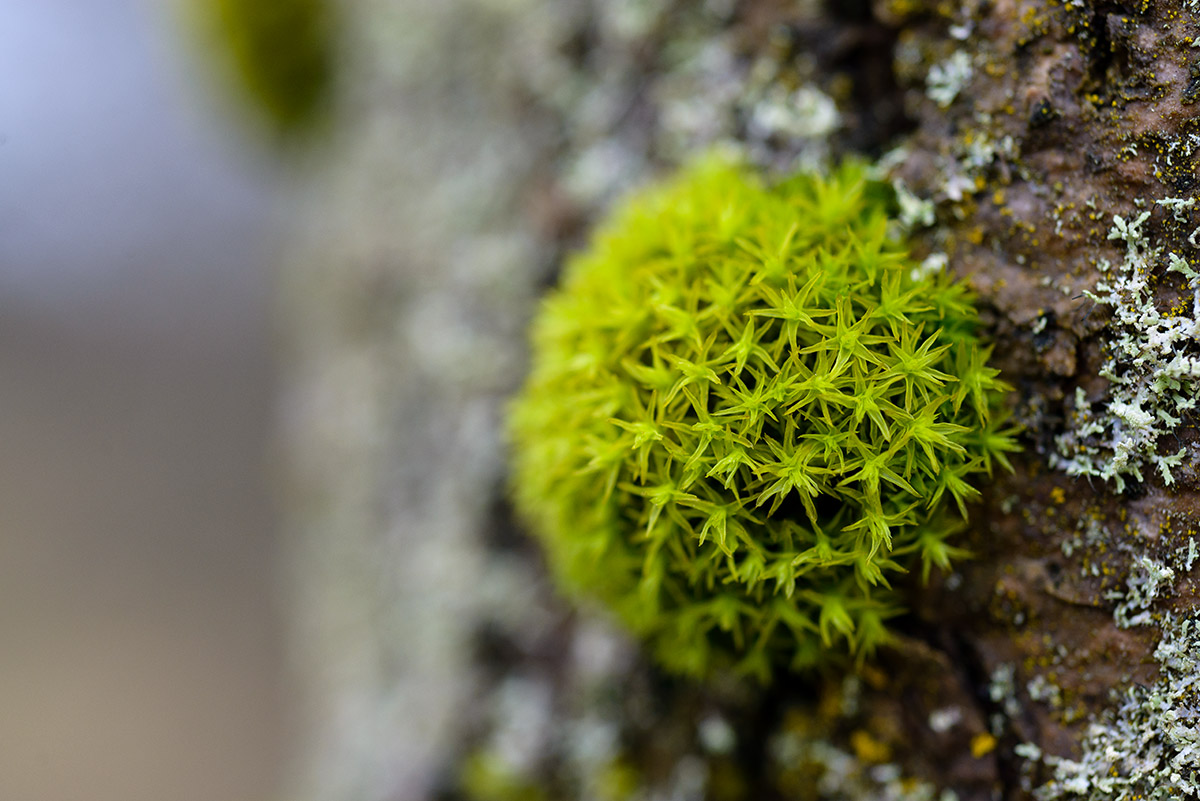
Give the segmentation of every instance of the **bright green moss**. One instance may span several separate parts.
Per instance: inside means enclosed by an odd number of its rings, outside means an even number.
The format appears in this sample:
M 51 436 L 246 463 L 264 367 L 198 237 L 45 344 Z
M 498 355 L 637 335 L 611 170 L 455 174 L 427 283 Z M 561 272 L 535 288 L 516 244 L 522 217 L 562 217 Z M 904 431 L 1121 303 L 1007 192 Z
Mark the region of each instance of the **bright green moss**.
M 569 591 L 602 599 L 636 632 L 647 638 L 668 670 L 698 675 L 721 663 L 766 678 L 781 659 L 802 670 L 834 657 L 867 654 L 887 638 L 885 620 L 899 612 L 888 578 L 913 566 L 945 568 L 959 552 L 949 542 L 976 491 L 970 482 L 1016 446 L 1000 425 L 1003 385 L 976 336 L 976 314 L 966 289 L 942 277 L 919 279 L 904 245 L 888 236 L 887 191 L 865 179 L 863 166 L 848 163 L 827 178 L 804 174 L 769 188 L 737 166 L 710 159 L 624 203 L 567 267 L 562 286 L 547 299 L 534 324 L 532 373 L 511 414 L 517 507 L 546 546 L 556 576 Z

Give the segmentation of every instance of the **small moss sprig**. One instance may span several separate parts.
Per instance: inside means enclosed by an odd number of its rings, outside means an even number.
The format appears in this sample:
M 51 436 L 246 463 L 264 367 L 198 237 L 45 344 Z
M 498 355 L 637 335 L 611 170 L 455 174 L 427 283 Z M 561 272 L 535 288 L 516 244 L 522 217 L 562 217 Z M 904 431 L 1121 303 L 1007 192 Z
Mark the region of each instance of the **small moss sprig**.
M 962 551 L 949 543 L 977 492 L 971 482 L 1016 448 L 1000 413 L 1003 385 L 976 335 L 976 314 L 966 288 L 943 277 L 922 278 L 904 245 L 890 236 L 887 191 L 866 179 L 864 166 L 848 163 L 826 178 L 804 173 L 770 188 L 739 167 L 711 157 L 625 202 L 567 267 L 562 286 L 545 301 L 534 326 L 532 372 L 510 415 L 516 506 L 546 546 L 555 574 L 568 591 L 602 599 L 636 632 L 650 640 L 660 661 L 672 671 L 701 676 L 719 663 L 767 679 L 781 658 L 797 670 L 820 665 L 836 655 L 867 655 L 887 638 L 885 621 L 900 610 L 887 578 L 914 566 L 946 568 Z

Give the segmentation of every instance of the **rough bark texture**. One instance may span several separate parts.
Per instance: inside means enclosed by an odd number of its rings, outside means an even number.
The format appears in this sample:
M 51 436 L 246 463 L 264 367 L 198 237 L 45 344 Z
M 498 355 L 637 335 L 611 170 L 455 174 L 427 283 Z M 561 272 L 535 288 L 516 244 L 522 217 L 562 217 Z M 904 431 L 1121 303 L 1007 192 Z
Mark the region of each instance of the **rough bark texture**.
M 311 701 L 299 799 L 1026 798 L 1121 797 L 1095 784 L 1066 784 L 1047 754 L 1092 761 L 1080 738 L 1093 722 L 1121 731 L 1117 695 L 1186 674 L 1195 662 L 1161 674 L 1155 645 L 1197 608 L 1193 539 L 1197 510 L 1197 438 L 1187 405 L 1170 406 L 1148 454 L 1179 454 L 1169 471 L 1146 461 L 1142 481 L 1067 476 L 1081 465 L 1083 404 L 1102 410 L 1113 388 L 1111 354 L 1144 333 L 1113 328 L 1121 309 L 1085 297 L 1142 243 L 1154 303 L 1173 319 L 1191 319 L 1191 293 L 1168 255 L 1194 261 L 1196 124 L 1200 22 L 1189 1 L 1001 0 L 963 3 L 602 0 L 373 2 L 345 5 L 352 61 L 344 66 L 342 124 L 327 165 L 314 173 L 311 209 L 287 282 L 284 310 L 292 380 L 285 412 L 300 677 Z M 504 399 L 521 380 L 524 321 L 560 258 L 617 193 L 716 143 L 732 144 L 770 173 L 855 152 L 878 158 L 898 185 L 917 254 L 946 254 L 946 268 L 973 284 L 1026 434 L 1016 472 L 987 488 L 962 542 L 977 558 L 913 593 L 896 646 L 856 674 L 785 680 L 767 689 L 722 680 L 701 687 L 662 677 L 597 610 L 571 610 L 553 594 L 533 548 L 506 511 L 500 421 Z M 1136 234 L 1109 234 L 1148 211 Z M 1195 334 L 1172 347 L 1196 357 Z

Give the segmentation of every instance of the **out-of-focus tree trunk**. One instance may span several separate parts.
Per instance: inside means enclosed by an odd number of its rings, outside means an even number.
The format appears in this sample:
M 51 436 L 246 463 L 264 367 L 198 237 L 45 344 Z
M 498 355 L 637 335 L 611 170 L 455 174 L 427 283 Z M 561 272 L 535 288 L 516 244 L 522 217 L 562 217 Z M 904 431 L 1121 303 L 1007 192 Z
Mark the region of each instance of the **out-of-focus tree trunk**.
M 307 703 L 297 770 L 298 799 L 416 799 L 428 795 L 439 763 L 454 741 L 456 723 L 469 697 L 473 668 L 469 642 L 485 592 L 480 537 L 489 529 L 503 469 L 498 424 L 501 405 L 522 374 L 521 329 L 546 251 L 523 220 L 522 192 L 538 156 L 538 132 L 514 105 L 512 43 L 521 16 L 482 4 L 356 1 L 339 9 L 346 24 L 338 127 L 319 164 L 310 171 L 305 221 L 283 275 L 282 311 L 290 389 L 283 402 L 284 457 L 289 468 L 284 509 L 290 521 L 291 596 L 298 681 Z
M 283 408 L 296 666 L 308 704 L 294 797 L 308 801 L 458 798 L 951 798 L 1023 798 L 1040 785 L 1044 798 L 1118 797 L 1081 777 L 1076 796 L 1039 752 L 1078 759 L 1080 777 L 1094 767 L 1079 740 L 1089 722 L 1137 731 L 1130 718 L 1104 717 L 1116 694 L 1195 671 L 1195 662 L 1160 672 L 1154 647 L 1195 610 L 1190 546 L 1196 507 L 1196 438 L 1187 404 L 1149 399 L 1128 367 L 1167 325 L 1109 324 L 1123 309 L 1082 295 L 1128 264 L 1135 236 L 1109 236 L 1148 211 L 1138 234 L 1164 320 L 1194 315 L 1185 270 L 1167 274 L 1171 254 L 1194 261 L 1194 101 L 1200 93 L 1200 17 L 1177 0 L 818 3 L 814 0 L 491 0 L 365 0 L 342 5 L 346 39 L 337 130 L 324 161 L 308 174 L 306 218 L 285 272 L 282 316 L 289 385 Z M 525 322 L 562 254 L 617 193 L 714 144 L 731 144 L 770 173 L 858 152 L 878 159 L 898 186 L 918 255 L 944 254 L 947 269 L 973 284 L 1026 434 L 1016 471 L 986 489 L 962 541 L 977 558 L 913 593 L 897 646 L 859 674 L 780 682 L 768 690 L 723 682 L 703 688 L 662 678 L 595 610 L 572 612 L 550 591 L 535 552 L 508 518 L 500 424 L 505 398 L 522 379 Z M 1164 413 L 1139 481 L 1067 476 L 1065 467 L 1101 469 L 1115 457 L 1104 444 L 1132 426 L 1127 396 Z M 1125 410 L 1089 435 L 1080 416 L 1089 401 L 1099 416 Z M 1152 454 L 1177 454 L 1169 487 Z M 1194 335 L 1171 346 L 1189 359 L 1198 356 Z M 1108 357 L 1124 346 L 1115 363 L 1120 381 L 1101 378 Z

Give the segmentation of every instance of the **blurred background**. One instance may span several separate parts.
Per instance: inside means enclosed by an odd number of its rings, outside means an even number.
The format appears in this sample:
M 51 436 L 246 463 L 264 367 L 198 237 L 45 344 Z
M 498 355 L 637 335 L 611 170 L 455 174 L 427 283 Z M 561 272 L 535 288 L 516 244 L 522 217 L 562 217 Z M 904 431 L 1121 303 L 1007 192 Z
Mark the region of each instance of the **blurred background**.
M 0 17 L 0 799 L 27 801 L 237 801 L 278 797 L 288 709 L 276 553 L 278 545 L 268 466 L 274 384 L 270 287 L 278 248 L 282 182 L 275 152 L 231 115 L 202 70 L 178 9 L 141 0 L 3 0 Z
M 646 30 L 645 0 L 428 0 L 3 0 L 0 20 L 0 801 L 419 801 L 458 785 L 461 757 L 486 720 L 512 718 L 491 696 L 498 677 L 479 650 L 480 631 L 553 632 L 562 617 L 532 555 L 519 549 L 504 501 L 503 407 L 524 372 L 524 325 L 574 220 L 645 168 L 640 127 L 625 144 L 606 141 L 639 91 L 637 70 L 574 63 L 571 44 L 599 13 L 621 63 L 634 65 Z M 566 131 L 583 159 L 576 202 L 566 203 L 552 166 Z M 585 107 L 593 124 L 563 127 Z
M 4 0 L 0 8 L 0 793 L 2 801 L 417 801 L 452 783 L 467 710 L 480 705 L 472 639 L 484 615 L 522 627 L 534 612 L 532 564 L 499 565 L 480 545 L 504 524 L 501 407 L 523 372 L 523 324 L 551 255 L 524 223 L 534 165 L 545 159 L 548 128 L 525 110 L 520 53 L 540 52 L 575 23 L 543 12 L 568 5 L 531 0 Z

